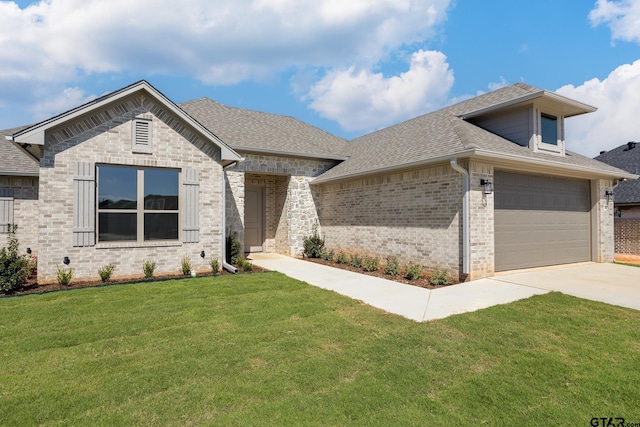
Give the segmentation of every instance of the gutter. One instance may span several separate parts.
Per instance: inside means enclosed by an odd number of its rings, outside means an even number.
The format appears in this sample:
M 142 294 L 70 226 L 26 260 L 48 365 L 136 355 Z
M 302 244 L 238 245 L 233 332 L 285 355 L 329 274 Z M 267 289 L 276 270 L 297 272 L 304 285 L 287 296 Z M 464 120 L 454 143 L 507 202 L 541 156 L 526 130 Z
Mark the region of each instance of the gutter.
M 457 158 L 453 157 L 450 160 L 451 167 L 463 176 L 463 210 L 462 208 L 463 223 L 463 274 L 469 275 L 470 271 L 470 232 L 469 234 L 470 226 L 469 208 L 470 188 L 470 177 L 468 171 L 462 167 L 457 162 Z
M 222 210 L 221 223 L 222 245 L 221 243 L 222 252 L 221 256 L 222 264 L 222 268 L 236 275 L 238 271 L 236 267 L 226 262 L 226 235 L 225 237 L 226 229 L 226 186 L 224 170 L 232 166 L 237 165 L 241 161 L 245 161 L 242 157 L 240 161 L 236 161 L 225 166 L 223 166 L 221 184 L 221 190 L 222 199 L 221 204 Z

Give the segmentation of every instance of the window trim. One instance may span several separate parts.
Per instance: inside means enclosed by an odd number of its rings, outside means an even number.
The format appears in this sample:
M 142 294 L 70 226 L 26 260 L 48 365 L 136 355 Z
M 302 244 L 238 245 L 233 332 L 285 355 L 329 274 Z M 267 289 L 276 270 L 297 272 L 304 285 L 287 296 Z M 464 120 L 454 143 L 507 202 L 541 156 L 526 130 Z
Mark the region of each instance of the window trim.
M 128 244 L 139 245 L 143 244 L 148 245 L 152 245 L 160 243 L 169 244 L 173 244 L 180 243 L 182 238 L 181 222 L 183 213 L 182 211 L 181 200 L 183 196 L 181 191 L 182 185 L 182 170 L 177 168 L 148 167 L 133 165 L 125 165 L 100 163 L 96 165 L 96 235 L 96 243 L 107 245 L 115 244 L 116 245 Z M 137 189 L 136 194 L 136 209 L 100 209 L 100 181 L 100 167 L 114 167 L 135 169 Z M 178 172 L 178 192 L 177 209 L 173 210 L 168 210 L 146 209 L 144 197 L 144 170 L 169 170 Z M 136 240 L 100 240 L 100 213 L 136 213 Z M 156 213 L 177 214 L 177 235 L 175 239 L 167 239 L 145 240 L 145 213 Z
M 564 126 L 564 116 L 553 111 L 545 109 L 543 110 L 536 108 L 535 110 L 535 142 L 534 151 L 537 152 L 547 152 L 545 153 L 565 156 Z M 547 143 L 542 140 L 542 119 L 544 115 L 556 119 L 556 124 L 557 128 L 556 135 L 557 144 Z

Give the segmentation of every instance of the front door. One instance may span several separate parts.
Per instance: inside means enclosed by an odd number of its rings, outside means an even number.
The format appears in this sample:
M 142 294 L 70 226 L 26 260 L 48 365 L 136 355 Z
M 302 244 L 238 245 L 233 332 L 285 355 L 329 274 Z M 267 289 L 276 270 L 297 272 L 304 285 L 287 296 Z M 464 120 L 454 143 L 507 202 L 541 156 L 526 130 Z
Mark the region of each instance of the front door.
M 264 239 L 263 226 L 263 219 L 264 215 L 263 204 L 263 187 L 255 186 L 245 187 L 245 225 L 244 242 L 245 252 L 262 252 Z

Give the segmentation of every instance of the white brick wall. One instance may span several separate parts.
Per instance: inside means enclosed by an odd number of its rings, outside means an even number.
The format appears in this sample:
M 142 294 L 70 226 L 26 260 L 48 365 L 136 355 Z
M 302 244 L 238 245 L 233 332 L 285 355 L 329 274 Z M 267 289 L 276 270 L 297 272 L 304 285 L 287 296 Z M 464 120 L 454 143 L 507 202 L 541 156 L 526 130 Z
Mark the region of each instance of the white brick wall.
M 56 281 L 56 266 L 62 266 L 63 256 L 69 256 L 77 278 L 98 278 L 97 269 L 110 262 L 116 265 L 114 276 L 141 276 L 143 260 L 154 260 L 157 264 L 156 273 L 175 273 L 179 271 L 182 257 L 189 255 L 195 270 L 208 270 L 208 261 L 212 256 L 220 259 L 222 246 L 221 213 L 222 169 L 219 163 L 219 149 L 203 139 L 183 122 L 150 99 L 137 96 L 123 99 L 88 118 L 84 117 L 48 132 L 40 173 L 39 257 L 38 278 L 41 282 Z M 179 242 L 117 243 L 105 243 L 92 247 L 72 247 L 73 205 L 73 167 L 75 162 L 84 162 L 171 168 L 194 168 L 200 171 L 199 211 L 200 242 L 187 244 Z M 132 118 L 144 118 L 152 120 L 153 154 L 134 154 L 131 149 L 131 122 Z M 207 251 L 205 260 L 199 256 L 201 250 Z

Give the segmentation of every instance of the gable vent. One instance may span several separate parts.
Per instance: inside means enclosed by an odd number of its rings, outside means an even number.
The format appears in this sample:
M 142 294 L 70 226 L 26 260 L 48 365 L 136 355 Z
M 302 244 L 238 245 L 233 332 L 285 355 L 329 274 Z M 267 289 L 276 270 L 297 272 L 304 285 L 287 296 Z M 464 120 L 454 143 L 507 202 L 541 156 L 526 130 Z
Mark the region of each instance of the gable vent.
M 151 135 L 152 123 L 150 120 L 137 119 L 133 121 L 132 140 L 132 152 L 150 154 L 152 153 L 152 133 Z

